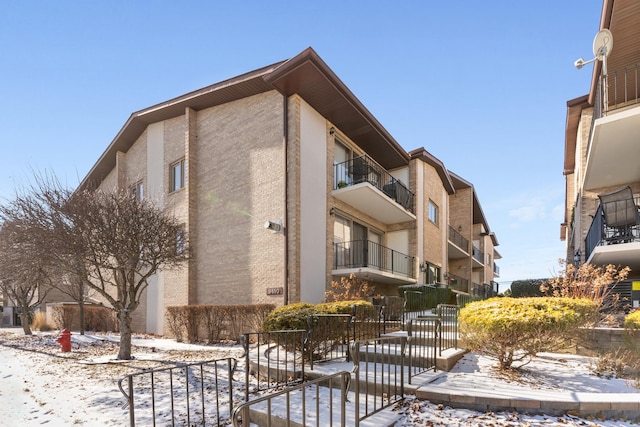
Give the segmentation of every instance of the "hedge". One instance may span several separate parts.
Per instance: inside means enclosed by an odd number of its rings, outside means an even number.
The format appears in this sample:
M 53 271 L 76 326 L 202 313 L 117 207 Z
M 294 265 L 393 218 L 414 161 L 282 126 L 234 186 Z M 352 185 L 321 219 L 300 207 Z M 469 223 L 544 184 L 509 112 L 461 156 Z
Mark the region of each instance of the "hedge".
M 259 330 L 267 315 L 273 311 L 275 307 L 273 304 L 254 304 L 252 305 L 199 305 L 167 307 L 166 316 L 168 329 L 178 342 L 182 341 L 186 338 L 188 342 L 197 342 L 205 338 L 210 344 L 224 340 L 230 340 L 237 341 L 244 332 Z

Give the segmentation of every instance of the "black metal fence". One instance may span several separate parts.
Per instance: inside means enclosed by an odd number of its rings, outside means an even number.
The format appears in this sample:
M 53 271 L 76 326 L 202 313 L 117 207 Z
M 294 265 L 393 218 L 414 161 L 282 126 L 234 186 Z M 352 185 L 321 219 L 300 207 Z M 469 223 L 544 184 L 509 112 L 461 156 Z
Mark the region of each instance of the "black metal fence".
M 234 384 L 233 376 L 236 366 L 236 359 L 226 358 L 162 368 L 131 374 L 119 380 L 118 385 L 126 400 L 124 407 L 129 407 L 130 426 L 141 425 L 196 425 L 227 425 L 231 417 L 234 405 L 233 389 L 240 384 Z M 141 403 L 136 406 L 136 401 Z
M 240 338 L 244 349 L 245 365 L 245 400 L 249 401 L 249 394 L 285 385 L 295 384 L 304 380 L 305 374 L 305 348 L 308 338 L 306 330 L 285 330 L 268 332 L 246 333 Z M 254 375 L 258 382 L 254 389 L 250 388 L 250 375 Z
M 354 364 L 355 420 L 355 425 L 358 426 L 360 421 L 394 404 L 404 397 L 404 378 L 405 364 L 404 357 L 407 339 L 401 335 L 396 337 L 384 337 L 372 340 L 353 341 L 350 350 Z
M 459 331 L 458 324 L 458 317 L 460 308 L 458 305 L 440 304 L 437 307 L 437 315 L 440 321 L 440 332 L 439 355 L 442 355 L 442 351 L 452 348 L 458 349 L 458 335 Z
M 351 322 L 352 328 L 351 340 L 360 340 L 376 338 L 380 336 L 384 331 L 383 305 L 354 305 L 352 308 L 352 318 Z
M 351 340 L 352 329 L 351 324 L 352 320 L 352 316 L 348 314 L 319 314 L 308 317 L 308 334 L 307 347 L 310 360 L 310 366 L 312 370 L 315 362 L 322 362 L 344 358 L 349 362 L 349 355 L 348 346 Z
M 411 385 L 412 378 L 427 371 L 436 369 L 436 362 L 439 345 L 440 327 L 441 323 L 437 316 L 431 316 L 427 318 L 410 319 L 407 324 L 408 342 L 408 358 L 409 376 L 408 381 Z
M 252 400 L 239 405 L 233 410 L 232 421 L 234 427 L 257 425 L 272 426 L 343 426 L 347 426 L 347 395 L 351 377 L 349 372 L 343 371 L 302 383 Z

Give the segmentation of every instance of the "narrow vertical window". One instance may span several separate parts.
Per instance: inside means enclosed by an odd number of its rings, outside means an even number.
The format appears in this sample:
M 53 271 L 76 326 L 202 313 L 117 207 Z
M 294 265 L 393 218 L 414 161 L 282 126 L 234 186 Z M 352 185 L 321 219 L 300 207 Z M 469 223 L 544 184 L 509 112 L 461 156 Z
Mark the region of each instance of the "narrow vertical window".
M 439 225 L 439 217 L 438 206 L 430 200 L 429 199 L 428 212 L 428 220 L 437 225 Z
M 179 190 L 185 186 L 185 160 L 184 159 L 172 164 L 170 168 L 170 175 L 171 173 L 170 180 L 171 180 L 170 185 L 170 191 L 173 192 Z
M 183 225 L 177 232 L 176 235 L 176 239 L 175 252 L 178 256 L 184 254 L 187 249 L 187 234 L 185 229 Z
M 142 179 L 130 187 L 130 195 L 139 201 L 142 201 L 144 196 L 144 187 Z

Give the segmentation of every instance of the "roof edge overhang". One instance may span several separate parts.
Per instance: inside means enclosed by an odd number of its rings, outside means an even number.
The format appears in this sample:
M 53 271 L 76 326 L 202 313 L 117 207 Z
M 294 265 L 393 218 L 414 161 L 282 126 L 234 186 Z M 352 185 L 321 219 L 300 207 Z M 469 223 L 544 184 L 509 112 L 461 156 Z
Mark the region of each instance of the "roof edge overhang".
M 310 46 L 294 57 L 277 67 L 273 72 L 264 75 L 264 80 L 287 96 L 298 95 L 333 124 L 385 168 L 392 169 L 408 165 L 410 156 L 341 80 L 337 76 Z
M 96 188 L 100 183 L 116 165 L 116 152 L 127 152 L 148 126 L 152 123 L 177 117 L 184 114 L 187 108 L 199 110 L 264 92 L 274 89 L 264 83 L 262 76 L 271 72 L 285 61 L 281 61 L 276 63 L 214 84 L 132 113 L 118 133 L 79 185 L 78 190 Z
M 411 159 L 419 159 L 433 167 L 437 172 L 446 190 L 449 195 L 455 194 L 456 190 L 449 172 L 442 161 L 428 152 L 425 148 L 421 147 L 408 153 Z
M 574 172 L 575 166 L 575 154 L 577 139 L 577 134 L 582 111 L 586 108 L 590 106 L 589 101 L 589 95 L 585 95 L 580 97 L 567 101 L 567 109 L 565 133 L 564 169 L 563 174 L 568 175 Z

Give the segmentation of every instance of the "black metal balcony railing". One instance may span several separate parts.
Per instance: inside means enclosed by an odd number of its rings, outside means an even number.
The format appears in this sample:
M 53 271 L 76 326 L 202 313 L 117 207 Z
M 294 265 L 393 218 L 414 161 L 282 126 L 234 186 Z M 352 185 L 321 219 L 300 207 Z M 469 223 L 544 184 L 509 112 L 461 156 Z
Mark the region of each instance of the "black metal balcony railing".
M 372 185 L 381 191 L 390 198 L 394 200 L 409 212 L 413 213 L 414 195 L 403 183 L 395 178 L 386 170 L 366 154 L 334 165 L 334 189 L 343 188 L 366 182 Z
M 619 206 L 626 201 L 611 202 L 619 205 L 617 210 L 620 212 L 615 218 L 616 224 L 630 224 L 622 226 L 611 226 L 607 224 L 603 211 L 603 206 L 599 205 L 594 216 L 585 240 L 585 260 L 589 258 L 594 249 L 599 246 L 621 243 L 635 242 L 640 241 L 640 225 L 637 224 L 637 216 L 627 218 L 626 215 L 632 215 L 640 202 L 639 198 L 634 200 L 629 200 L 628 203 L 634 203 L 633 209 L 626 209 L 626 206 Z
M 498 265 L 494 262 L 493 265 L 493 270 L 494 274 L 499 275 L 500 273 L 500 269 Z
M 448 278 L 449 276 L 449 284 L 450 288 L 463 292 L 468 292 L 469 290 L 468 280 L 459 276 L 449 273 Z
M 472 246 L 472 257 L 477 261 L 482 264 L 484 264 L 484 253 L 479 249 L 474 246 L 473 248 Z
M 415 257 L 407 255 L 383 246 L 375 242 L 364 240 L 354 240 L 356 241 L 343 242 L 334 244 L 334 269 L 347 268 L 361 268 L 368 267 L 395 274 L 401 275 L 410 278 L 415 278 Z
M 451 226 L 449 226 L 449 240 L 462 249 L 468 253 L 469 249 L 469 240 L 465 238 L 456 230 Z

